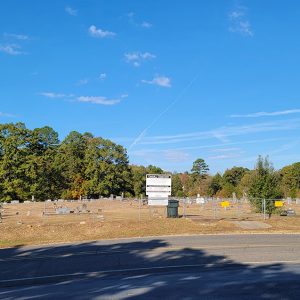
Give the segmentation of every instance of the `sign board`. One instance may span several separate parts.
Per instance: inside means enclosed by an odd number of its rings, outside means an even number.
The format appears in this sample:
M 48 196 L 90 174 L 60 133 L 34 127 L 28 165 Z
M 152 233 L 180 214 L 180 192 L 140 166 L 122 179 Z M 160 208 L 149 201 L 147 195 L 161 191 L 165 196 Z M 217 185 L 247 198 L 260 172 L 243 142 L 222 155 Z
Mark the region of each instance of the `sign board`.
M 225 208 L 228 207 L 229 207 L 230 204 L 229 201 L 222 201 L 221 204 L 221 206 Z
M 167 206 L 168 204 L 168 198 L 171 194 L 171 175 L 167 174 L 147 174 L 146 177 L 146 194 L 148 197 L 148 205 L 159 206 Z
M 153 206 L 167 206 L 168 204 L 168 198 L 148 198 L 148 205 Z
M 150 197 L 157 197 L 159 198 L 163 197 L 167 197 L 171 195 L 171 175 L 165 174 L 147 174 L 146 177 L 146 195 Z
M 283 207 L 283 201 L 275 201 L 275 207 Z

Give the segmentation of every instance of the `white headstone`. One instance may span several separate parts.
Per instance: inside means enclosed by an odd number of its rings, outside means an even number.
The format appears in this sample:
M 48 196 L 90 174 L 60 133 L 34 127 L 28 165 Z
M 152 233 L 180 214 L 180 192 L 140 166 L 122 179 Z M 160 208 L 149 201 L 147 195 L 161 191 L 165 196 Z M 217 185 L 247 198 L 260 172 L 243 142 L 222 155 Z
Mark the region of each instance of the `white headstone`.
M 196 203 L 199 204 L 205 204 L 205 199 L 202 197 L 197 197 L 196 199 Z

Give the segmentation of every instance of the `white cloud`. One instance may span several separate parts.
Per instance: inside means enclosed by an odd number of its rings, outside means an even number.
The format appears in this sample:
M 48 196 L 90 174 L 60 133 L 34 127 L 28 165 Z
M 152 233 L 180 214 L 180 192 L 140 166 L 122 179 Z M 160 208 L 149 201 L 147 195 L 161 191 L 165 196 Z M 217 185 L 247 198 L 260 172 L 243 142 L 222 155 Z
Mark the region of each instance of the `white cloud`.
M 151 23 L 144 21 L 141 25 L 142 27 L 147 28 L 151 28 L 153 25 Z
M 74 95 L 72 94 L 55 93 L 52 92 L 43 92 L 39 93 L 39 94 L 48 98 L 67 98 L 74 97 Z
M 87 78 L 83 78 L 85 79 L 82 79 L 78 81 L 78 85 L 86 85 L 89 81 L 89 79 Z
M 105 97 L 101 96 L 77 96 L 73 94 L 56 93 L 50 92 L 43 92 L 38 94 L 48 98 L 55 99 L 65 99 L 72 102 L 80 102 L 97 104 L 106 105 L 114 105 L 119 103 L 124 99 L 128 97 L 128 95 L 126 94 L 122 94 L 119 98 L 109 99 Z
M 4 36 L 7 38 L 15 39 L 20 40 L 28 40 L 30 39 L 29 36 L 20 34 L 6 33 L 4 33 Z
M 237 9 L 229 13 L 229 19 L 230 23 L 229 30 L 230 31 L 234 33 L 238 33 L 245 36 L 252 37 L 254 34 L 252 27 L 249 20 L 248 21 L 246 13 L 247 9 L 246 7 L 245 7 L 238 7 Z
M 25 52 L 19 50 L 22 48 L 18 45 L 14 44 L 7 44 L 5 45 L 0 45 L 0 52 L 1 52 L 11 55 L 18 55 L 25 54 Z
M 159 161 L 161 161 L 165 163 L 167 161 L 172 163 L 172 164 L 176 163 L 177 164 L 182 163 L 188 161 L 190 157 L 189 153 L 188 153 L 184 151 L 179 151 L 171 149 L 162 150 L 154 149 L 141 149 L 133 151 L 129 150 L 130 156 L 130 157 L 143 158 L 141 159 L 145 160 L 146 164 L 154 164 L 158 162 Z
M 127 15 L 130 20 L 132 20 L 133 16 L 134 18 L 134 13 L 133 12 L 129 12 Z
M 150 80 L 142 80 L 142 83 L 151 84 L 157 85 L 163 87 L 169 87 L 167 88 L 171 87 L 171 79 L 169 77 L 163 76 L 158 76 L 154 77 L 152 80 L 148 81 Z
M 77 10 L 74 9 L 69 6 L 67 6 L 66 5 L 65 10 L 69 15 L 73 16 L 77 16 Z
M 203 131 L 187 133 L 174 135 L 164 136 L 143 137 L 143 139 L 139 144 L 166 144 L 186 142 L 190 141 L 203 140 L 207 140 L 216 138 L 222 142 L 228 143 L 228 137 L 239 136 L 257 133 L 270 132 L 274 132 L 293 130 L 300 128 L 300 119 L 293 119 L 289 120 L 282 120 L 275 122 L 268 122 L 237 126 L 222 127 L 207 131 Z
M 251 25 L 249 21 L 240 21 L 235 27 L 231 27 L 231 31 L 233 32 L 237 32 L 242 34 L 243 35 L 248 36 L 252 36 L 254 35 L 252 29 L 251 30 Z
M 260 117 L 277 116 L 286 115 L 291 114 L 300 113 L 300 109 L 290 109 L 292 110 L 287 110 L 272 112 L 259 112 L 248 114 L 236 114 L 229 116 L 232 118 L 255 118 Z
M 130 23 L 135 26 L 138 27 L 142 27 L 148 29 L 152 27 L 153 26 L 150 22 L 144 21 L 141 23 L 140 22 L 135 20 L 135 14 L 133 12 L 129 12 L 127 15 L 128 18 Z
M 229 13 L 229 18 L 232 20 L 238 19 L 242 17 L 244 17 L 244 15 L 245 15 L 243 11 L 239 10 L 235 11 L 233 11 Z
M 209 151 L 212 152 L 218 152 L 216 153 L 223 152 L 227 152 L 238 151 L 241 149 L 239 148 L 216 148 L 218 149 L 213 149 Z
M 241 154 L 235 153 L 237 154 L 224 154 L 213 156 L 208 157 L 208 159 L 215 160 L 219 160 L 228 159 L 241 157 Z
M 11 118 L 16 117 L 15 115 L 8 113 L 0 112 L 0 117 L 7 117 Z
M 81 96 L 76 99 L 80 102 L 81 102 L 97 104 L 106 105 L 113 105 L 117 104 L 121 102 L 121 99 L 107 99 L 106 97 L 98 96 Z
M 101 73 L 99 77 L 100 80 L 102 80 L 106 79 L 107 75 L 106 73 Z
M 126 62 L 129 63 L 133 64 L 136 67 L 140 66 L 142 62 L 148 60 L 156 58 L 156 56 L 155 55 L 148 52 L 140 53 L 142 52 L 132 52 L 130 53 L 126 53 L 124 54 Z
M 116 33 L 100 29 L 101 28 L 97 29 L 95 25 L 91 25 L 89 28 L 89 34 L 93 37 L 97 38 L 101 38 L 112 37 L 116 35 Z
M 179 162 L 186 161 L 189 159 L 189 154 L 183 151 L 173 150 L 165 150 L 163 151 L 165 159 L 169 161 L 175 162 Z
M 149 154 L 159 152 L 159 159 L 163 156 L 160 154 L 164 151 L 177 152 L 175 151 L 184 152 L 198 150 L 208 149 L 208 152 L 213 153 L 217 153 L 213 156 L 225 155 L 228 154 L 227 151 L 221 151 L 218 154 L 218 150 L 223 150 L 221 149 L 215 149 L 220 147 L 238 145 L 244 146 L 246 144 L 267 144 L 271 142 L 286 141 L 294 141 L 296 138 L 289 138 L 283 137 L 285 138 L 273 138 L 249 140 L 245 141 L 245 140 L 237 142 L 233 142 L 225 144 L 215 144 L 203 143 L 199 145 L 195 146 L 186 146 L 173 148 L 169 148 L 164 150 L 158 150 L 155 148 L 150 149 L 147 144 L 147 148 L 143 148 L 138 150 L 133 151 L 129 149 L 128 151 L 130 155 L 139 156 L 148 156 Z M 120 143 L 131 143 L 134 138 L 124 137 L 120 137 L 111 139 L 116 140 Z M 232 148 L 232 151 L 236 151 L 236 154 L 239 155 L 245 153 L 239 148 Z M 254 160 L 257 158 L 255 156 Z M 231 148 L 226 148 L 229 149 Z

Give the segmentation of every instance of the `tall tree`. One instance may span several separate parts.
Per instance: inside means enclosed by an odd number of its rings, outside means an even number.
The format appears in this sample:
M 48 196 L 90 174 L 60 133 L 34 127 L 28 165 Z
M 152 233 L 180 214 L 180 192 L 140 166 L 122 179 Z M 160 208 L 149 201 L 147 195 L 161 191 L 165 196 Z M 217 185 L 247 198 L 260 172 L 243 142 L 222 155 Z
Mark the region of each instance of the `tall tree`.
M 132 177 L 132 183 L 135 197 L 145 196 L 146 192 L 146 180 L 147 168 L 143 166 L 133 165 L 130 166 Z
M 28 199 L 30 195 L 29 184 L 26 180 L 26 177 L 24 165 L 26 164 L 27 154 L 27 140 L 29 132 L 23 123 L 17 123 L 15 124 L 12 123 L 0 125 L 0 168 L 1 200 Z
M 249 169 L 241 167 L 234 167 L 230 169 L 228 169 L 226 170 L 223 176 L 224 183 L 226 183 L 230 184 L 235 187 L 237 187 L 245 173 L 249 171 Z
M 62 189 L 63 190 L 62 197 L 64 198 L 77 199 L 83 196 L 83 187 L 85 179 L 84 178 L 85 168 L 84 164 L 85 152 L 87 147 L 87 143 L 91 136 L 87 134 L 83 135 L 76 131 L 72 131 L 63 141 L 59 148 L 58 154 L 57 158 L 55 162 L 56 168 L 60 169 L 63 179 L 64 177 Z
M 209 171 L 209 168 L 205 161 L 203 159 L 199 158 L 200 159 L 195 160 L 192 167 L 191 171 L 193 175 L 199 176 L 201 178 L 205 178 L 207 175 Z
M 147 169 L 147 173 L 150 174 L 163 174 L 164 172 L 161 168 L 153 165 L 149 165 L 146 169 Z
M 285 196 L 295 198 L 299 195 L 300 197 L 300 162 L 298 162 L 291 165 L 285 167 L 280 170 L 281 181 L 281 185 L 284 192 Z
M 183 183 L 182 185 L 180 174 L 175 173 L 175 174 L 172 175 L 172 196 L 181 197 L 185 196 L 184 195 L 183 190 Z
M 119 195 L 123 192 L 132 192 L 131 179 L 131 175 L 128 163 L 128 157 L 126 151 L 123 147 L 112 142 L 101 138 L 93 138 L 88 141 L 84 162 L 86 168 L 85 173 L 86 182 L 84 184 L 84 189 L 87 196 L 91 197 L 108 196 L 111 194 Z
M 47 126 L 46 127 L 38 128 L 28 132 L 27 139 L 26 161 L 24 164 L 24 168 L 27 182 L 29 186 L 29 193 L 38 200 L 44 200 L 50 198 L 57 198 L 60 194 L 59 188 L 61 177 L 59 171 L 54 167 L 54 163 L 57 153 L 59 141 L 57 132 Z
M 217 194 L 222 188 L 223 180 L 221 175 L 219 174 L 221 173 L 218 173 L 214 176 L 213 176 L 209 186 L 209 196 L 213 196 Z
M 270 199 L 279 199 L 282 195 L 279 186 L 279 178 L 278 173 L 276 173 L 271 163 L 270 162 L 268 157 L 264 158 L 259 155 L 254 173 L 254 175 L 250 184 L 249 191 L 250 201 L 255 207 L 257 211 L 261 211 L 262 204 L 262 200 L 266 198 L 266 211 L 270 216 L 275 210 L 274 202 Z

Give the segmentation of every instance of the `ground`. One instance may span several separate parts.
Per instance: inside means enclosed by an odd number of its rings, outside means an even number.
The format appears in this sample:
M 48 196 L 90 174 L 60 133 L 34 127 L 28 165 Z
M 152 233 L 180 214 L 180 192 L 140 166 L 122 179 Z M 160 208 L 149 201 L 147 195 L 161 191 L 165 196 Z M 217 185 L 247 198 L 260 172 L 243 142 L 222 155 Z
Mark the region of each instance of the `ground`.
M 297 215 L 290 217 L 273 216 L 265 221 L 261 215 L 251 211 L 251 207 L 247 203 L 241 204 L 232 204 L 226 210 L 219 205 L 207 204 L 203 206 L 195 204 L 180 205 L 179 212 L 181 217 L 177 219 L 165 218 L 165 208 L 150 208 L 145 205 L 139 205 L 138 201 L 97 200 L 86 202 L 58 202 L 55 206 L 67 207 L 75 212 L 67 215 L 60 215 L 54 214 L 54 203 L 46 203 L 46 210 L 50 214 L 44 215 L 45 203 L 37 203 L 7 204 L 3 206 L 3 218 L 0 227 L 1 236 L 0 241 L 0 247 L 8 247 L 22 245 L 45 244 L 61 242 L 96 240 L 114 238 L 172 235 L 199 234 L 240 233 L 300 233 L 300 205 L 287 205 L 296 211 Z M 263 224 L 258 227 L 254 224 Z

